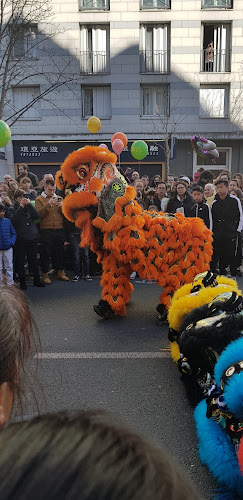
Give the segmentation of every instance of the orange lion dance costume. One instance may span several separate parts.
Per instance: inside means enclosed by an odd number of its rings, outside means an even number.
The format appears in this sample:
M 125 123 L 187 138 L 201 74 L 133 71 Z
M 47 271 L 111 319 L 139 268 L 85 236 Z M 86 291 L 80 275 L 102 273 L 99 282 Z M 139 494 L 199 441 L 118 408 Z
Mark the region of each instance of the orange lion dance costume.
M 69 220 L 75 222 L 76 226 L 82 229 L 81 246 L 89 245 L 92 251 L 98 255 L 97 261 L 102 263 L 102 299 L 94 308 L 97 314 L 108 319 L 115 314 L 122 316 L 126 314 L 126 305 L 130 298 L 133 287 L 130 281 L 131 271 L 136 271 L 142 279 L 155 280 L 164 290 L 160 297 L 160 303 L 157 309 L 161 319 L 165 319 L 172 295 L 180 286 L 191 282 L 198 273 L 208 270 L 212 252 L 212 235 L 200 218 L 185 218 L 181 213 L 175 214 L 151 213 L 143 211 L 135 200 L 135 191 L 132 186 L 128 186 L 126 181 L 116 168 L 116 155 L 103 147 L 87 146 L 70 154 L 66 159 L 56 177 L 58 186 L 67 194 L 63 203 L 63 214 Z

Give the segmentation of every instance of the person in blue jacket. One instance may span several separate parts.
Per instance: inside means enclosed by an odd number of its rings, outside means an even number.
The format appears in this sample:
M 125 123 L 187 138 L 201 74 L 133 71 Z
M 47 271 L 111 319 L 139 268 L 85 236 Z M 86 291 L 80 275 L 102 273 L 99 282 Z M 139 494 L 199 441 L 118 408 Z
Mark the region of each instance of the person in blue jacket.
M 16 240 L 16 232 L 10 220 L 4 217 L 6 209 L 5 205 L 0 202 L 0 286 L 4 284 L 9 285 L 14 284 L 13 277 L 13 246 Z M 3 267 L 5 271 L 5 278 L 3 275 Z

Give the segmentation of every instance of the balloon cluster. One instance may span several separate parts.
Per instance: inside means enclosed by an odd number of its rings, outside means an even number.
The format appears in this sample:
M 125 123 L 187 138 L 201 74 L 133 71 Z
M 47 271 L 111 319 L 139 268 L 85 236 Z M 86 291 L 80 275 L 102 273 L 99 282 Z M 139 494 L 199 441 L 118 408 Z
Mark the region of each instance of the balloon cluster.
M 215 159 L 219 157 L 219 153 L 217 149 L 216 150 L 216 145 L 213 141 L 205 139 L 205 138 L 194 135 L 191 139 L 191 144 L 193 149 L 198 155 L 199 156 L 203 158 L 208 158 L 215 162 Z
M 0 147 L 3 147 L 7 145 L 11 138 L 11 132 L 9 126 L 4 121 L 0 120 Z
M 111 139 L 112 148 L 115 153 L 119 156 L 126 147 L 128 143 L 127 137 L 124 133 L 120 132 L 116 132 Z M 132 143 L 131 150 L 131 154 L 136 160 L 141 161 L 147 156 L 148 152 L 148 147 L 145 141 L 138 140 Z M 100 130 L 101 126 L 101 122 L 99 118 L 95 116 L 91 116 L 87 122 L 87 126 L 88 130 L 92 133 L 96 133 Z M 105 144 L 100 144 L 100 148 L 101 147 L 108 149 Z
M 112 137 L 111 140 L 112 148 L 115 153 L 119 156 L 127 145 L 128 141 L 127 137 L 124 133 L 120 132 L 116 132 Z

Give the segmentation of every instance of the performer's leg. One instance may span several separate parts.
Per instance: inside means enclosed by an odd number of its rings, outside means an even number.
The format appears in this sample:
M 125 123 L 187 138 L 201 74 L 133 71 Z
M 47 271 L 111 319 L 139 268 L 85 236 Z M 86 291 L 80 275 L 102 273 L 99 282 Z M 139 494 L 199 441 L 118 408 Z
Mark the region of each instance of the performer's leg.
M 107 253 L 104 256 L 102 262 L 102 267 L 103 269 L 101 281 L 102 291 L 102 300 L 97 307 L 95 305 L 95 311 L 103 317 L 111 317 L 113 312 L 114 313 L 121 316 L 125 315 L 126 311 L 126 303 L 129 301 L 133 287 L 130 281 L 131 268 L 129 264 L 119 263 L 113 253 Z M 110 316 L 108 311 L 107 304 L 108 304 L 111 310 Z M 101 314 L 104 308 L 105 314 Z

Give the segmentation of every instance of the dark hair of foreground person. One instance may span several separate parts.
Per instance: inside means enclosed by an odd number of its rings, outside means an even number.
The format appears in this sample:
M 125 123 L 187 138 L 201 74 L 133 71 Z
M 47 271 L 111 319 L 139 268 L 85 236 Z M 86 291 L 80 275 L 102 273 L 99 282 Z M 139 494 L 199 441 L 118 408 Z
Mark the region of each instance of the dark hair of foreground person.
M 180 470 L 164 452 L 156 449 L 142 437 L 116 424 L 103 412 L 90 411 L 72 415 L 66 413 L 52 414 L 37 417 L 29 421 L 11 424 L 0 431 L 0 496 L 1 500 L 140 500 L 196 500 L 200 498 L 189 481 Z
M 33 330 L 35 326 L 26 297 L 13 285 L 9 286 L 4 286 L 0 287 L 0 426 L 4 424 L 10 417 L 14 400 L 18 400 L 21 405 L 23 383 L 25 376 L 25 364 L 30 354 L 33 335 Z

